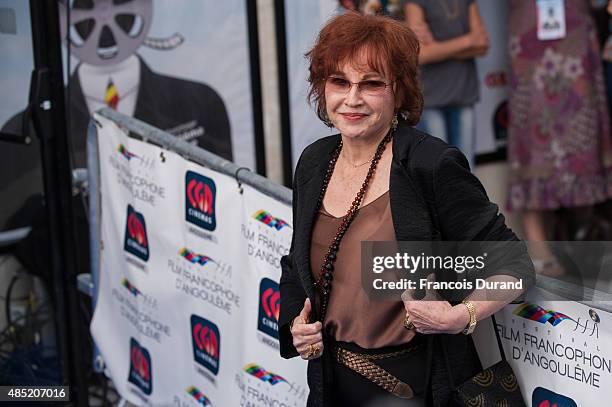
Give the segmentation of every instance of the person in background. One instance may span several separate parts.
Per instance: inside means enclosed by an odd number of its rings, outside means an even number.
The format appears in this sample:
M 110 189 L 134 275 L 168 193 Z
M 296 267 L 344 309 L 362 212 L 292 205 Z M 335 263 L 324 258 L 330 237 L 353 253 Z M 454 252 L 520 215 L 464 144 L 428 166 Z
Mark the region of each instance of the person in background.
M 609 35 L 605 43 L 604 48 L 602 52 L 602 56 L 604 61 L 604 72 L 606 80 L 608 100 L 609 112 L 612 116 L 612 0 L 609 0 L 607 7 L 607 11 L 610 16 L 608 24 L 608 33 Z
M 351 11 L 357 11 L 359 7 L 359 0 L 338 0 L 337 11 L 339 14 Z
M 561 20 L 561 27 L 548 29 L 541 20 L 545 10 L 538 11 L 539 6 L 535 1 L 511 0 L 509 16 L 509 50 L 511 61 L 509 105 L 509 122 L 508 155 L 510 178 L 508 205 L 509 210 L 522 211 L 525 236 L 530 242 L 545 242 L 547 238 L 544 216 L 546 212 L 562 208 L 583 212 L 594 204 L 605 201 L 612 196 L 612 147 L 609 116 L 598 41 L 589 2 L 585 0 L 567 0 L 558 3 L 556 14 Z M 551 276 L 563 275 L 563 269 L 545 244 L 541 243 L 533 253 L 536 270 Z
M 424 95 L 425 107 L 421 120 L 417 127 L 458 147 L 465 154 L 473 169 L 475 153 L 475 132 L 474 105 L 479 98 L 479 89 L 475 58 L 485 55 L 489 47 L 489 36 L 480 16 L 477 4 L 474 0 L 406 0 L 404 6 L 405 21 L 418 37 L 421 47 L 419 62 L 421 66 L 421 81 Z
M 391 17 L 395 19 L 402 20 L 404 19 L 403 15 L 402 4 L 403 0 L 338 0 L 338 6 L 337 11 L 339 15 L 349 11 L 354 11 L 366 15 L 383 15 Z

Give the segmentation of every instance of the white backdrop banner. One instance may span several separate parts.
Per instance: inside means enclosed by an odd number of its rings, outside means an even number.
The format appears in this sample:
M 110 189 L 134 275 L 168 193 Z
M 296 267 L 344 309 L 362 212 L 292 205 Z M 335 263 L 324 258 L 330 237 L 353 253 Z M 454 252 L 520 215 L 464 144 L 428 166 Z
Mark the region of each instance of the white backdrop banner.
M 98 301 L 91 327 L 92 334 L 105 361 L 107 372 L 122 396 L 135 405 L 186 406 L 304 406 L 307 398 L 306 363 L 299 359 L 288 361 L 279 357 L 277 323 L 279 308 L 280 257 L 288 251 L 292 233 L 291 208 L 247 186 L 240 192 L 234 179 L 192 163 L 173 153 L 128 137 L 125 131 L 101 116 L 96 116 L 101 126 L 98 130 L 101 187 L 101 247 Z
M 288 251 L 292 233 L 291 208 L 248 186 L 240 191 L 235 179 L 195 164 L 170 151 L 128 137 L 125 130 L 97 114 L 101 187 L 101 246 L 98 300 L 91 327 L 92 334 L 106 365 L 106 372 L 122 396 L 135 405 L 182 406 L 305 406 L 307 397 L 306 363 L 298 358 L 287 361 L 279 356 L 278 332 L 280 257 Z M 543 293 L 533 289 L 525 303 L 509 305 L 496 316 L 507 357 L 516 373 L 527 404 L 536 407 L 557 405 L 566 407 L 600 405 L 612 385 L 612 350 L 605 346 L 612 336 L 612 314 L 574 302 L 546 301 Z M 488 367 L 499 359 L 491 325 L 482 321 L 474 337 L 483 365 Z
M 534 288 L 528 295 L 525 303 L 509 305 L 496 315 L 497 328 L 502 340 L 506 357 L 516 373 L 526 404 L 533 407 L 550 407 L 554 406 L 573 407 L 582 407 L 604 405 L 612 386 L 612 350 L 608 345 L 612 336 L 612 314 L 596 308 L 570 301 L 545 301 L 546 293 Z M 484 367 L 488 367 L 499 360 L 496 342 L 490 322 L 480 323 L 485 329 L 477 332 L 476 343 Z

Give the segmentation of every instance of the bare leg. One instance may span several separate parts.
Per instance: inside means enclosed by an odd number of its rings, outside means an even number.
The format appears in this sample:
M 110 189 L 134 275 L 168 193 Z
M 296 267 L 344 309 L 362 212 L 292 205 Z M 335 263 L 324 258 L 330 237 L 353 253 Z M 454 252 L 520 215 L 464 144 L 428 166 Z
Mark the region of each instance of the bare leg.
M 547 241 L 545 228 L 543 220 L 544 211 L 536 210 L 525 210 L 522 217 L 526 236 L 526 239 L 531 242 L 532 241 Z
M 523 213 L 523 221 L 526 238 L 529 243 L 529 251 L 534 263 L 537 272 L 552 277 L 559 277 L 565 273 L 563 267 L 559 264 L 546 242 L 547 239 L 544 218 L 545 212 L 538 210 L 525 210 Z

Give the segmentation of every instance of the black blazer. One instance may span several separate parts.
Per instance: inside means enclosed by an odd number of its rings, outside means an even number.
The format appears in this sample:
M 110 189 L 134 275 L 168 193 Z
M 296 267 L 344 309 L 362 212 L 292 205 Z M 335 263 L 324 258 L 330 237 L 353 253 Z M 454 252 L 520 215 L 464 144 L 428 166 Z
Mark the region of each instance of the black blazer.
M 481 183 L 470 171 L 467 161 L 458 149 L 401 122 L 394 138 L 389 190 L 391 211 L 397 241 L 422 241 L 442 239 L 452 241 L 491 240 L 498 241 L 519 240 L 507 226 L 496 205 L 490 202 Z M 280 282 L 281 306 L 279 320 L 280 353 L 283 358 L 298 357 L 288 325 L 299 313 L 307 296 L 315 305 L 315 292 L 310 267 L 310 246 L 317 199 L 321 190 L 325 172 L 334 149 L 340 141 L 340 135 L 333 135 L 316 141 L 303 151 L 296 168 L 293 187 L 293 237 L 289 254 L 281 258 L 282 274 Z M 427 380 L 432 380 L 430 372 L 443 372 L 439 346 L 447 350 L 455 384 L 460 384 L 477 373 L 481 368 L 479 362 L 474 360 L 474 348 L 470 337 L 461 334 L 455 335 L 429 335 Z M 308 361 L 309 406 L 329 406 L 327 388 L 330 383 L 322 358 Z M 513 256 L 497 274 L 505 274 L 523 278 L 525 287 L 531 287 L 535 282 L 533 267 L 525 249 L 520 256 Z M 447 381 L 446 374 L 440 374 L 445 377 L 433 377 L 433 384 Z M 435 197 L 435 202 L 425 202 L 424 196 Z M 317 306 L 313 306 L 313 317 L 317 318 Z M 435 214 L 430 214 L 431 207 L 435 207 Z M 426 194 L 422 188 L 430 188 Z

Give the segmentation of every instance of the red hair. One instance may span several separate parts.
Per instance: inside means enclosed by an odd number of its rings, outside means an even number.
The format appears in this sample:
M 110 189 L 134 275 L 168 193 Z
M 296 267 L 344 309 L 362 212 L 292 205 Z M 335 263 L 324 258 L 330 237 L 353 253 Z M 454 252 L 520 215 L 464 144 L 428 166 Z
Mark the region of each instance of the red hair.
M 367 67 L 391 79 L 396 82 L 395 98 L 399 111 L 410 125 L 415 125 L 419 120 L 423 107 L 423 97 L 419 86 L 418 67 L 419 43 L 414 33 L 402 22 L 383 16 L 362 15 L 355 12 L 350 12 L 333 18 L 322 28 L 312 49 L 305 54 L 310 63 L 308 80 L 309 84 L 308 101 L 315 104 L 318 117 L 324 121 L 326 117 L 325 88 L 326 78 L 331 74 L 338 71 L 340 64 L 353 60 L 362 53 L 366 58 Z

